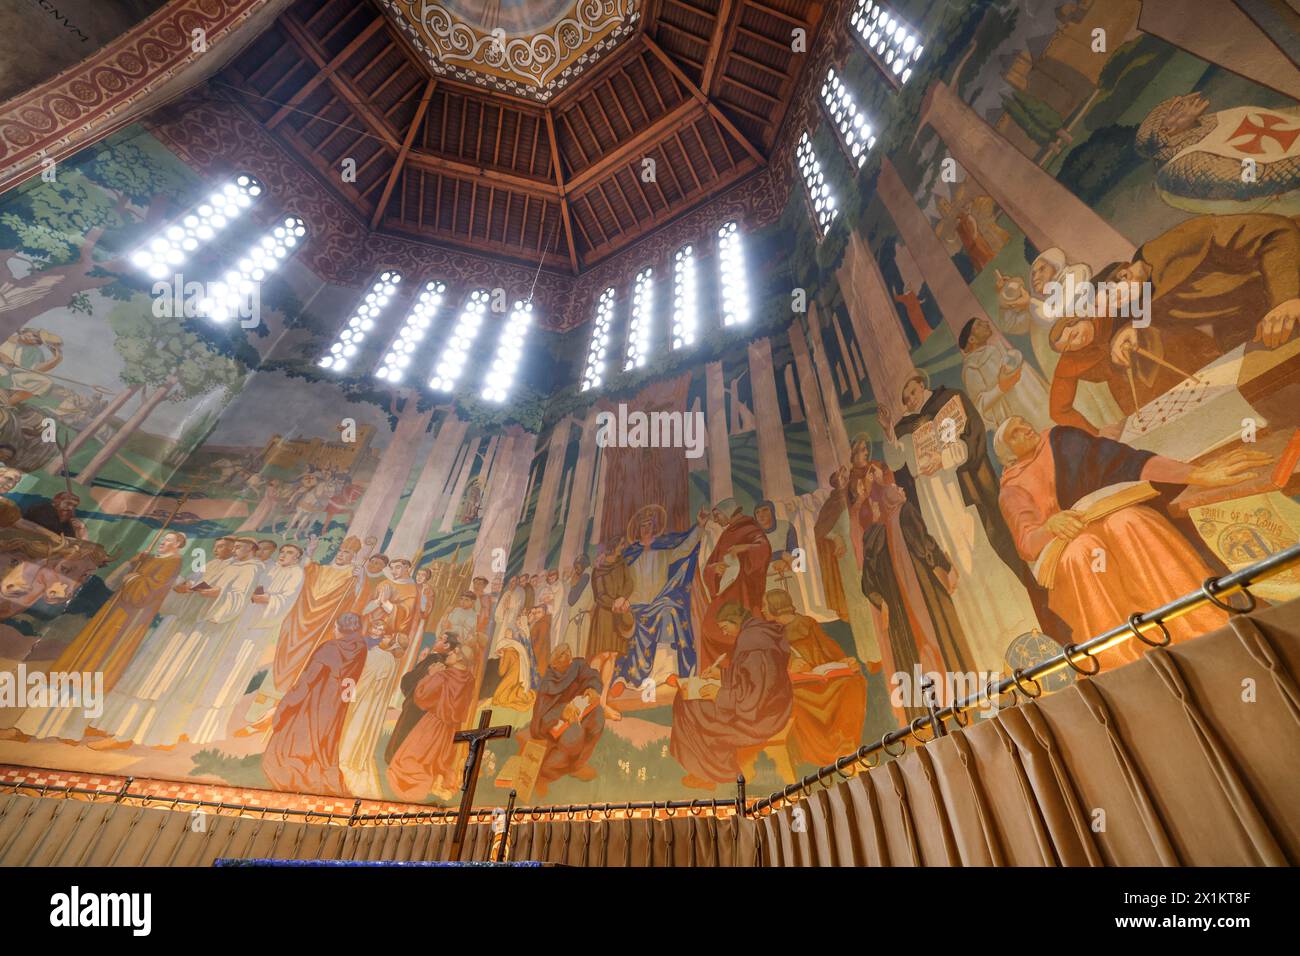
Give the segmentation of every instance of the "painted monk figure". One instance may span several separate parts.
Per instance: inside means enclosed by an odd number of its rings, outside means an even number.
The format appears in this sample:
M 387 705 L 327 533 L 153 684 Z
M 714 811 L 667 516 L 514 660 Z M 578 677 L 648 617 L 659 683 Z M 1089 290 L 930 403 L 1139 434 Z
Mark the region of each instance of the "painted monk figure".
M 433 665 L 415 688 L 414 701 L 424 714 L 397 749 L 386 771 L 389 784 L 400 800 L 423 801 L 432 793 L 442 800 L 452 799 L 460 785 L 460 763 L 457 756 L 458 745 L 453 740 L 454 734 L 460 730 L 473 704 L 474 686 L 473 671 L 454 635 L 443 634 L 435 645 L 435 652 L 446 655 L 444 662 Z
M 348 795 L 339 763 L 339 746 L 348 706 L 346 690 L 355 685 L 363 670 L 367 647 L 360 616 L 346 612 L 337 621 L 335 638 L 327 641 L 315 651 L 275 711 L 272 732 L 262 757 L 262 768 L 272 788 L 286 791 L 344 796 Z
M 141 646 L 181 567 L 181 553 L 187 542 L 186 534 L 170 530 L 160 538 L 153 554 L 143 552 L 122 566 L 121 587 L 98 611 L 51 666 L 50 673 L 99 672 L 103 673 L 103 690 L 106 694 L 114 688 Z M 18 733 L 36 737 L 57 737 L 72 740 L 80 739 L 86 730 L 86 719 L 77 708 L 57 707 L 46 709 L 29 709 L 14 726 Z
M 593 780 L 598 773 L 587 763 L 604 729 L 605 717 L 600 701 L 602 686 L 598 673 L 582 658 L 574 658 L 568 644 L 560 644 L 553 653 L 549 669 L 540 681 L 529 736 L 546 744 L 546 752 L 538 772 L 534 795 L 544 797 L 550 783 L 569 774 L 582 782 Z
M 681 781 L 688 787 L 713 791 L 717 783 L 734 781 L 739 771 L 738 750 L 764 744 L 784 728 L 790 718 L 793 705 L 793 692 L 788 668 L 790 653 L 783 626 L 757 617 L 739 603 L 730 603 L 720 610 L 716 620 L 730 646 L 730 652 L 701 675 L 721 682 L 702 686 L 699 699 L 687 699 L 684 693 L 675 697 L 669 751 L 687 772 Z
M 269 729 L 271 715 L 280 699 L 294 683 L 313 652 L 331 634 L 334 624 L 355 600 L 357 595 L 356 574 L 353 563 L 362 543 L 357 538 L 347 537 L 330 563 L 310 562 L 304 570 L 302 587 L 292 611 L 281 626 L 271 671 L 264 680 L 244 718 L 249 723 L 235 736 L 249 736 Z
M 746 514 L 735 499 L 727 499 L 714 506 L 712 518 L 723 530 L 705 564 L 702 579 L 710 600 L 702 618 L 699 657 L 699 668 L 707 670 L 731 647 L 736 632 L 722 628 L 719 619 L 720 611 L 728 604 L 735 603 L 748 610 L 752 616 L 761 616 L 771 554 L 771 545 L 763 529 L 753 517 Z M 736 574 L 728 584 L 722 584 L 731 566 L 736 567 Z
M 1081 642 L 1124 622 L 1132 612 L 1157 607 L 1176 597 L 1198 590 L 1212 572 L 1189 542 L 1162 512 L 1148 504 L 1156 492 L 1144 496 L 1141 484 L 1225 486 L 1254 476 L 1250 469 L 1268 465 L 1268 455 L 1239 449 L 1205 465 L 1194 466 L 1061 425 L 1038 434 L 1026 420 L 1014 416 L 999 428 L 994 440 L 997 453 L 1008 465 L 1003 474 L 1000 503 L 1021 552 L 1041 580 L 1050 585 L 1050 605 L 1071 626 L 1074 642 Z M 1207 632 L 1224 623 L 1224 612 L 1208 605 L 1167 622 L 1175 642 Z M 1132 640 L 1096 655 L 1105 667 L 1137 660 L 1143 646 Z M 1107 558 L 1104 573 L 1094 570 L 1098 550 Z
M 858 746 L 865 718 L 867 685 L 857 660 L 846 654 L 813 617 L 797 613 L 789 594 L 783 590 L 768 591 L 765 599 L 770 619 L 783 626 L 790 653 L 789 666 L 793 689 L 793 721 L 790 737 L 801 760 L 820 765 L 827 764 Z

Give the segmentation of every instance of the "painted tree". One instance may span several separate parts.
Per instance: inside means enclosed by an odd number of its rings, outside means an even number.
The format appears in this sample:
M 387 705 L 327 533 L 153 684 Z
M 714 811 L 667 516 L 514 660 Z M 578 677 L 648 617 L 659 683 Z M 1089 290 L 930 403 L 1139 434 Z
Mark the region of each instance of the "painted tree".
M 137 301 L 118 306 L 110 313 L 108 323 L 115 335 L 114 347 L 126 364 L 121 376 L 123 383 L 143 396 L 141 404 L 112 438 L 102 446 L 77 477 L 82 484 L 90 484 L 99 472 L 118 452 L 163 401 L 184 402 L 201 395 L 223 393 L 222 400 L 228 400 L 242 386 L 248 367 L 241 361 L 214 348 L 210 340 L 191 330 L 183 318 L 156 318 L 146 304 Z
M 143 235 L 163 219 L 180 184 L 145 149 L 128 141 L 94 149 L 84 161 L 57 166 L 55 182 L 33 180 L 0 208 L 0 250 L 12 250 L 32 265 L 28 274 L 0 281 L 0 341 L 6 340 L 35 317 L 59 306 L 88 311 L 87 293 L 120 281 L 121 277 L 108 267 L 123 249 L 122 244 Z

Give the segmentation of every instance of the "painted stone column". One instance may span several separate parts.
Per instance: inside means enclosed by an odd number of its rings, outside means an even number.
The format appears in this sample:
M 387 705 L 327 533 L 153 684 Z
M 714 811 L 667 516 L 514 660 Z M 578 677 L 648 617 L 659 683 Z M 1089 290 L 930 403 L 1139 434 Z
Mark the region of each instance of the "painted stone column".
M 532 520 L 524 562 L 524 572 L 531 573 L 544 570 L 551 531 L 553 527 L 565 460 L 565 456 L 571 429 L 571 418 L 567 417 L 555 424 L 549 439 L 537 507 Z
M 1084 261 L 1096 271 L 1113 261 L 1131 259 L 1135 246 L 1060 182 L 1013 146 L 953 92 L 945 83 L 937 81 L 928 89 L 922 110 L 921 123 L 930 125 L 945 143 L 953 158 L 976 180 L 1040 251 L 1054 246 L 1063 249 L 1070 261 Z M 934 280 L 914 243 L 906 239 L 935 295 Z M 880 180 L 884 183 L 886 166 L 896 179 L 892 165 L 885 159 Z M 1212 20 L 1201 11 L 1192 19 Z M 886 186 L 878 185 L 883 200 Z
M 475 543 L 473 562 L 473 574 L 492 580 L 497 571 L 493 569 L 494 555 L 500 548 L 508 555 L 514 541 L 518 524 L 524 507 L 524 497 L 536 443 L 536 436 L 521 430 L 504 437 L 498 448 L 492 477 L 484 505 L 481 524 Z
M 348 533 L 364 540 L 371 535 L 382 539 L 391 521 L 422 444 L 421 438 L 432 417 L 432 410 L 418 411 L 416 395 L 411 394 L 407 398 L 391 440 L 383 452 L 375 473 L 354 510 Z
M 706 414 L 709 473 L 710 504 L 715 504 L 733 495 L 725 390 L 722 367 L 720 361 L 706 364 Z
M 828 487 L 831 474 L 841 464 L 847 464 L 847 437 L 844 444 L 845 456 L 843 461 L 837 460 L 836 449 L 832 439 L 826 413 L 809 354 L 806 340 L 801 324 L 796 320 L 789 326 L 789 334 L 799 381 L 802 385 L 802 399 L 806 413 L 805 418 L 809 432 L 815 468 L 819 487 Z
M 810 303 L 808 315 L 808 327 L 810 331 L 806 340 L 800 337 L 809 353 L 820 389 L 821 397 L 831 441 L 838 464 L 848 464 L 850 457 L 850 444 L 831 368 L 821 335 L 816 303 Z
M 775 380 L 775 373 L 769 338 L 763 338 L 751 342 L 748 347 L 748 355 L 758 446 L 761 484 L 764 496 L 776 502 L 794 498 L 793 483 L 785 441 L 784 429 Z
M 387 549 L 392 555 L 415 557 L 421 553 L 443 500 L 445 489 L 468 425 L 452 409 L 439 428 L 401 519 L 394 531 Z
M 909 347 L 891 297 L 872 251 L 857 230 L 852 230 L 842 263 L 837 274 L 856 337 L 864 344 L 863 357 L 867 364 L 867 375 L 875 401 L 897 408 L 902 384 L 913 366 Z M 814 356 L 822 351 L 820 330 L 812 321 Z M 947 265 L 956 271 L 944 253 Z M 932 287 L 931 294 L 939 295 Z
M 597 449 L 596 440 L 598 406 L 593 405 L 588 411 L 582 430 L 578 459 L 570 492 L 569 507 L 561 547 L 560 568 L 571 567 L 575 558 L 585 551 L 585 532 L 592 501 L 591 493 Z

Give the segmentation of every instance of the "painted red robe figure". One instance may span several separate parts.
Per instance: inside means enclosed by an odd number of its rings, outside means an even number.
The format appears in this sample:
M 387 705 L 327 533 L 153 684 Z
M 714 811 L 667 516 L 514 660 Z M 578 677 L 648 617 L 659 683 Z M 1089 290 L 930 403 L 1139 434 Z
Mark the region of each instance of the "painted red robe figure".
M 337 637 L 322 644 L 311 656 L 301 674 L 278 705 L 273 718 L 273 729 L 262 758 L 263 771 L 273 789 L 312 794 L 348 795 L 338 763 L 340 740 L 348 705 L 346 690 L 354 686 L 364 667 L 367 647 L 360 617 L 352 612 L 340 616 L 336 625 Z
M 474 672 L 465 659 L 458 639 L 453 634 L 443 634 L 434 646 L 435 653 L 446 655 L 443 663 L 432 667 L 415 687 L 414 702 L 425 713 L 397 749 L 387 769 L 387 777 L 390 785 L 400 799 L 423 802 L 431 792 L 443 799 L 449 799 L 460 786 L 460 765 L 456 753 L 459 746 L 452 738 L 461 729 L 472 704 L 474 695 Z
M 598 673 L 581 658 L 574 659 L 568 644 L 561 644 L 555 651 L 548 670 L 540 682 L 529 732 L 532 739 L 542 741 L 547 749 L 538 772 L 534 795 L 544 797 L 551 782 L 567 775 L 583 781 L 593 780 L 598 772 L 587 763 L 603 731 L 605 718 L 601 701 L 602 684 Z
M 714 506 L 713 518 L 724 528 L 702 571 L 702 580 L 708 594 L 712 595 L 701 622 L 699 668 L 703 671 L 712 666 L 733 644 L 735 636 L 728 636 L 719 625 L 718 613 L 728 603 L 740 604 L 753 615 L 761 618 L 771 547 L 766 534 L 754 518 L 744 513 L 735 499 L 727 499 Z M 723 588 L 722 582 L 728 571 L 728 556 L 739 569 L 734 578 Z
M 722 609 L 718 621 L 734 643 L 730 654 L 717 666 L 701 673 L 705 679 L 717 679 L 719 683 L 702 685 L 698 699 L 687 699 L 684 694 L 674 697 L 669 751 L 688 773 L 681 780 L 686 787 L 713 790 L 718 782 L 734 782 L 739 772 L 739 750 L 764 745 L 784 728 L 792 715 L 794 697 L 789 669 L 790 649 L 782 624 L 755 618 L 747 610 L 733 603 Z

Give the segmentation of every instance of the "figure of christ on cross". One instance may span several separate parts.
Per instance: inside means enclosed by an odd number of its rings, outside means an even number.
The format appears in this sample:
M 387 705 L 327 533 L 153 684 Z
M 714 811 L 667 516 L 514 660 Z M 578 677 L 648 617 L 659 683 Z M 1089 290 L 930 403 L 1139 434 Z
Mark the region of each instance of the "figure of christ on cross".
M 487 740 L 495 738 L 509 738 L 513 729 L 508 725 L 490 726 L 493 712 L 489 709 L 482 712 L 477 728 L 454 732 L 453 739 L 454 743 L 467 742 L 469 746 L 464 771 L 461 800 L 459 806 L 448 859 L 453 862 L 459 862 L 475 791 L 483 749 Z

